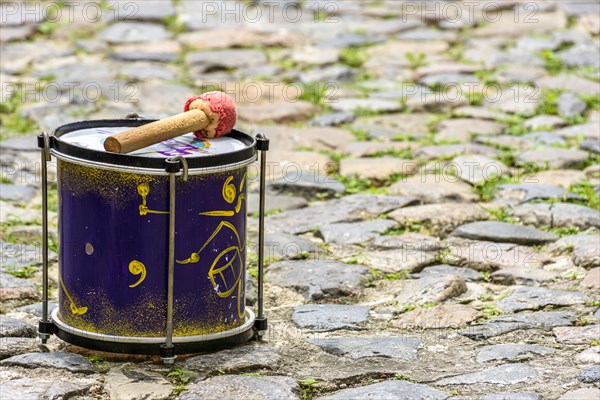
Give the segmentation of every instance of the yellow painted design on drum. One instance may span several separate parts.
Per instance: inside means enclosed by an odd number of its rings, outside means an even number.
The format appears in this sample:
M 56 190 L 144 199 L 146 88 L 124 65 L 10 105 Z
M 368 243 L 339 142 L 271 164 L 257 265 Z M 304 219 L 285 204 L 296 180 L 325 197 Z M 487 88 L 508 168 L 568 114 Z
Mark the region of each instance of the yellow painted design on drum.
M 236 191 L 236 187 L 230 182 L 233 180 L 233 176 L 229 176 L 226 180 L 223 186 L 222 190 L 222 194 L 223 198 L 226 202 L 230 204 L 233 203 L 237 195 Z
M 169 211 L 160 211 L 149 209 L 147 206 L 147 197 L 150 192 L 150 188 L 148 184 L 144 182 L 138 185 L 137 189 L 138 193 L 142 198 L 142 203 L 139 207 L 139 212 L 141 216 L 147 215 L 148 213 L 157 214 L 169 214 Z
M 210 243 L 219 233 L 223 228 L 227 228 L 231 230 L 236 237 L 238 242 L 238 247 L 241 253 L 243 250 L 246 244 L 241 242 L 240 236 L 237 230 L 234 225 L 227 221 L 221 221 L 216 229 L 197 252 L 192 253 L 190 257 L 184 260 L 175 260 L 179 264 L 184 264 L 195 263 L 200 260 L 200 254 Z
M 145 265 L 141 262 L 137 260 L 134 260 L 129 263 L 129 268 L 128 266 L 129 272 L 133 275 L 141 275 L 138 281 L 133 284 L 129 285 L 130 288 L 134 288 L 140 284 L 145 280 L 146 276 L 146 269 Z
M 246 172 L 242 178 L 240 184 L 239 190 L 240 196 L 236 198 L 238 199 L 237 203 L 233 210 L 217 210 L 201 212 L 199 213 L 200 215 L 211 216 L 231 217 L 240 212 L 242 206 L 242 202 L 246 199 L 246 195 L 242 193 L 245 185 L 246 177 Z M 222 193 L 224 199 L 227 203 L 231 204 L 235 201 L 236 197 L 236 187 L 230 182 L 233 180 L 233 176 L 229 176 L 225 181 L 223 186 Z
M 73 315 L 82 315 L 88 312 L 88 307 L 82 306 L 83 307 L 78 307 L 72 297 L 69 293 L 63 280 L 60 274 L 59 275 L 59 280 L 62 288 L 69 301 L 69 306 L 71 311 Z
M 228 298 L 237 288 L 237 300 L 238 316 L 242 318 L 243 314 L 241 307 L 241 286 L 240 282 L 243 269 L 240 250 L 237 246 L 230 246 L 221 252 L 214 260 L 209 270 L 208 275 L 215 291 L 220 298 Z M 229 285 L 226 276 L 226 274 L 233 276 L 234 281 L 232 285 Z M 219 266 L 219 261 L 224 258 L 226 264 Z M 227 255 L 232 252 L 234 253 L 230 260 L 227 259 Z M 238 266 L 237 271 L 234 265 L 237 261 Z M 225 290 L 221 290 L 221 284 L 223 284 Z
M 142 296 L 136 304 L 125 307 L 120 307 L 114 303 L 112 298 L 101 289 L 97 289 L 94 294 L 94 310 L 101 318 L 93 322 L 85 315 L 60 314 L 61 320 L 70 326 L 90 332 L 111 335 L 134 337 L 160 337 L 164 335 L 166 299 L 162 293 L 149 292 Z M 211 315 L 213 319 L 206 321 L 199 321 L 188 316 L 186 311 L 197 299 L 193 292 L 185 296 L 178 298 L 174 306 L 174 336 L 192 336 L 223 332 L 241 325 L 245 322 L 243 318 L 236 321 L 230 318 L 232 314 L 226 314 L 216 306 L 221 299 L 217 296 L 203 300 L 207 315 Z
M 71 192 L 73 196 L 79 196 L 88 193 L 96 193 L 108 202 L 114 207 L 118 209 L 125 208 L 137 193 L 127 190 L 117 190 L 115 188 L 130 187 L 134 190 L 143 184 L 150 185 L 159 185 L 164 184 L 166 189 L 168 182 L 168 177 L 107 170 L 72 163 L 61 160 L 58 160 L 59 183 Z

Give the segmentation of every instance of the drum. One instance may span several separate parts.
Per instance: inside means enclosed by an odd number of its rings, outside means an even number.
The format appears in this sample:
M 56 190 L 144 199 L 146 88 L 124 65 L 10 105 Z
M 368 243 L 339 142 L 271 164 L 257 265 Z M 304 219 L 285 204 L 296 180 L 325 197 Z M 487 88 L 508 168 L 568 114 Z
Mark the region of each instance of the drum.
M 105 153 L 103 143 L 107 136 L 152 121 L 134 119 L 88 121 L 69 124 L 58 128 L 49 139 L 50 154 L 57 158 L 58 185 L 59 259 L 59 305 L 52 314 L 53 332 L 66 341 L 88 348 L 121 353 L 160 354 L 160 347 L 170 335 L 178 353 L 196 351 L 249 340 L 253 335 L 254 314 L 245 305 L 247 167 L 256 159 L 256 139 L 236 130 L 227 136 L 213 139 L 198 139 L 189 134 L 128 154 Z M 176 158 L 184 170 L 175 175 L 165 167 L 166 160 Z M 172 301 L 170 306 L 168 292 L 170 250 L 173 258 Z M 174 235 L 170 247 L 169 230 L 171 216 L 174 220 Z M 171 194 L 173 198 L 175 215 L 171 215 Z M 170 180 L 174 175 L 177 183 L 170 187 Z M 171 310 L 172 323 L 169 335 L 169 314 Z

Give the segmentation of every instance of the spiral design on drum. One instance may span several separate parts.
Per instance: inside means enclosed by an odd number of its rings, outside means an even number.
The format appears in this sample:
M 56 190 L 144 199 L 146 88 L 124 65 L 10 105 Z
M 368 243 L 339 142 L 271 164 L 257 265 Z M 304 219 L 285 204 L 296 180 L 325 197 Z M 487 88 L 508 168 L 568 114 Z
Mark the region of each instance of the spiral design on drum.
M 133 275 L 141 275 L 139 279 L 133 284 L 129 285 L 130 288 L 134 288 L 140 284 L 145 280 L 146 276 L 146 269 L 145 265 L 141 262 L 137 260 L 134 260 L 129 263 L 129 268 L 128 266 L 129 272 Z
M 233 176 L 229 176 L 226 180 L 223 186 L 222 193 L 223 197 L 226 202 L 230 204 L 234 202 L 237 195 L 237 191 L 235 185 L 231 184 L 232 179 L 233 181 Z

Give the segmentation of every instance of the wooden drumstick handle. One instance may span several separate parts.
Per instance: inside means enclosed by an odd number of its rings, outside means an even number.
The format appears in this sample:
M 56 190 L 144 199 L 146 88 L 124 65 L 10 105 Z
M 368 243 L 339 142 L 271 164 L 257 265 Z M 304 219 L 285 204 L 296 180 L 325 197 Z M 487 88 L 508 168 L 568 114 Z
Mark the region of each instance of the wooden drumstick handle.
M 201 130 L 207 127 L 211 122 L 207 115 L 202 111 L 197 109 L 191 109 L 189 111 L 164 119 L 150 123 L 116 134 L 109 136 L 104 143 L 104 147 L 106 151 L 116 153 L 129 153 L 187 133 Z

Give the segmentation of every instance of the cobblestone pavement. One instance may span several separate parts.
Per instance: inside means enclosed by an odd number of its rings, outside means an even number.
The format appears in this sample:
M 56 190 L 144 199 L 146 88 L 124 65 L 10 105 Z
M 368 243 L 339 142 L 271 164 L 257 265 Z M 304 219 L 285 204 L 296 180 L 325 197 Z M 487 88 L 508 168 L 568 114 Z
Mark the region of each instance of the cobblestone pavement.
M 0 383 L 1 399 L 398 399 L 598 399 L 600 395 L 600 246 L 599 231 L 600 135 L 599 2 L 563 1 L 265 1 L 257 8 L 249 2 L 191 1 L 108 1 L 100 3 L 78 0 L 54 2 L 0 2 L 1 28 L 2 131 L 1 154 Z M 187 96 L 218 87 L 233 95 L 239 107 L 238 127 L 252 133 L 264 132 L 271 140 L 267 228 L 268 256 L 266 303 L 270 327 L 266 340 L 212 354 L 179 357 L 174 368 L 163 366 L 158 358 L 92 352 L 53 338 L 42 347 L 34 331 L 40 316 L 40 185 L 35 134 L 77 120 L 123 117 L 132 111 L 149 118 L 179 113 Z M 54 302 L 58 293 L 55 172 L 51 167 L 51 294 Z M 249 236 L 256 240 L 256 183 L 250 183 Z M 248 262 L 248 286 L 254 287 L 255 261 Z

